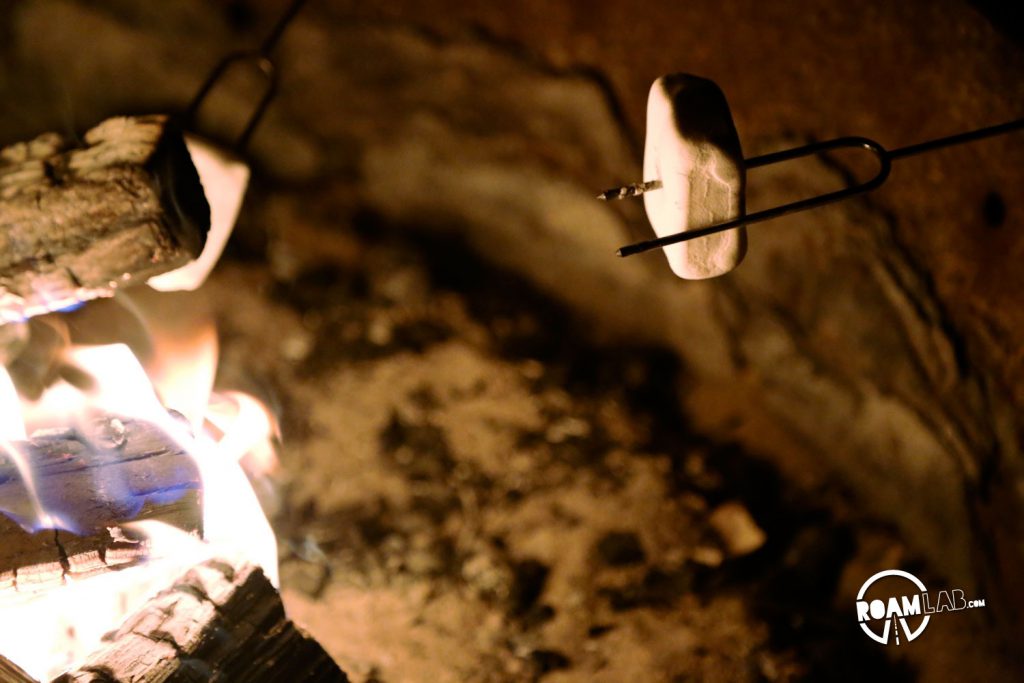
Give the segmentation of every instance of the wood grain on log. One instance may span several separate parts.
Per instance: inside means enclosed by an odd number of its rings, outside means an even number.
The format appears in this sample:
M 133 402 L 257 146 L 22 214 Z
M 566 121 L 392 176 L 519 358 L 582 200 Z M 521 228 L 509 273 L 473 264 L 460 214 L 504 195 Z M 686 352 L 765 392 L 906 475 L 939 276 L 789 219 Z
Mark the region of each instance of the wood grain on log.
M 0 655 L 0 683 L 38 683 L 38 681 L 30 676 L 22 669 L 12 662 Z
M 7 444 L 10 448 L 0 452 L 0 575 L 0 598 L 30 591 L 46 589 L 106 571 L 130 567 L 146 556 L 146 545 L 120 530 L 123 523 L 156 519 L 191 533 L 202 534 L 201 490 L 198 469 L 189 455 L 153 425 L 138 421 L 106 419 L 86 436 L 69 430 L 36 435 L 28 442 Z M 21 524 L 38 529 L 34 507 L 13 458 L 23 458 L 33 473 L 34 489 L 42 508 L 59 522 L 60 529 L 47 528 L 28 533 Z
M 318 683 L 342 683 L 349 680 L 317 642 L 298 629 L 286 616 L 279 595 L 259 568 L 250 564 L 236 564 L 223 560 L 210 560 L 194 567 L 167 589 L 157 595 L 109 636 L 107 645 L 89 657 L 79 669 L 59 677 L 54 683 L 163 683 L 211 681 L 245 681 L 251 683 L 276 683 L 283 681 Z
M 200 255 L 209 227 L 209 206 L 180 131 L 162 115 L 110 118 L 85 133 L 83 147 L 75 147 L 53 132 L 0 150 L 0 323 L 15 321 L 97 297 L 110 296 L 117 287 L 145 281 L 149 277 L 177 268 Z

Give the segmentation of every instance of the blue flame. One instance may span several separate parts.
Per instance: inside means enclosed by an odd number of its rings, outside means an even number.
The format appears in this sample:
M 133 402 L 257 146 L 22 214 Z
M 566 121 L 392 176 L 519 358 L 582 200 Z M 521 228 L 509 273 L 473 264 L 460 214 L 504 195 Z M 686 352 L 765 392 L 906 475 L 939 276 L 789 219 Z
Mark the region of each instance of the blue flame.
M 108 526 L 134 520 L 147 504 L 161 506 L 173 503 L 189 492 L 202 489 L 197 467 L 184 459 L 160 470 L 159 481 L 153 479 L 147 454 L 139 453 L 139 458 L 125 457 L 120 451 L 88 442 L 76 432 L 69 432 L 60 439 L 34 439 L 31 444 L 23 444 L 26 452 L 32 451 L 35 457 L 29 458 L 39 506 L 44 514 L 33 514 L 32 498 L 9 454 L 0 452 L 0 512 L 30 533 L 52 528 L 83 535 L 95 533 Z
M 73 312 L 78 310 L 84 306 L 86 302 L 84 301 L 74 301 L 61 308 L 56 309 L 55 312 L 60 313 L 68 313 Z

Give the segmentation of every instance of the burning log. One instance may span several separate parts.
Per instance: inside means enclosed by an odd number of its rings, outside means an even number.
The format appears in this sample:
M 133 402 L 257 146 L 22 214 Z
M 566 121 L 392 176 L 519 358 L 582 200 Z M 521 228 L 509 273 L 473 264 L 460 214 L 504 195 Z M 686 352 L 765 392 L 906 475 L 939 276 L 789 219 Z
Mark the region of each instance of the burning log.
M 169 588 L 154 597 L 109 637 L 107 645 L 91 655 L 81 667 L 58 678 L 54 683 L 153 683 L 160 681 L 246 681 L 252 683 L 275 683 L 281 681 L 302 681 L 310 683 L 345 683 L 348 678 L 315 640 L 303 633 L 286 616 L 279 595 L 259 568 L 250 564 L 237 564 L 222 560 L 210 560 L 192 568 Z
M 12 452 L 0 454 L 0 514 L 0 572 L 0 597 L 55 587 L 67 581 L 133 565 L 146 556 L 147 546 L 122 530 L 121 525 L 134 521 L 159 520 L 191 533 L 202 533 L 200 476 L 192 458 L 157 428 L 144 422 L 110 418 L 100 421 L 89 436 L 70 430 L 35 434 L 29 442 L 3 444 Z M 13 519 L 31 523 L 35 506 L 21 475 L 26 466 L 32 471 L 36 501 L 61 527 L 51 528 L 29 533 Z M 78 534 L 64 530 L 72 526 Z
M 30 676 L 22 669 L 12 662 L 0 655 L 0 682 L 5 683 L 38 683 L 35 679 Z
M 54 132 L 0 150 L 0 323 L 16 321 L 94 298 L 112 295 L 115 289 L 174 269 L 200 256 L 210 224 L 210 209 L 181 132 L 162 115 L 110 118 L 84 134 L 85 146 L 76 148 Z

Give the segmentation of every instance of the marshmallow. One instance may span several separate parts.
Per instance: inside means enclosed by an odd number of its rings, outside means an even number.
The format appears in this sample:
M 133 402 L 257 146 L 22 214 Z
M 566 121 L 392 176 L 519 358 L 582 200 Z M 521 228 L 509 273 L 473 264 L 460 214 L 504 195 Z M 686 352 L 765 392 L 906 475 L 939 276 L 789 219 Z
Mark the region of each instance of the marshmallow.
M 643 195 L 647 216 L 656 234 L 663 236 L 718 224 L 741 216 L 744 212 L 745 171 L 739 139 L 724 94 L 712 81 L 686 74 L 672 74 L 656 79 L 649 92 L 644 160 L 644 180 L 661 180 L 662 189 L 647 192 Z M 746 228 L 739 228 L 663 248 L 673 273 L 683 279 L 705 279 L 724 274 L 740 264 L 746 250 Z
M 250 177 L 249 167 L 240 159 L 232 154 L 215 146 L 196 136 L 186 133 L 184 137 L 186 147 L 193 161 L 210 208 L 210 227 L 204 248 L 198 258 L 176 269 L 151 278 L 146 283 L 157 291 L 191 291 L 197 289 L 207 278 L 219 259 L 234 228 Z

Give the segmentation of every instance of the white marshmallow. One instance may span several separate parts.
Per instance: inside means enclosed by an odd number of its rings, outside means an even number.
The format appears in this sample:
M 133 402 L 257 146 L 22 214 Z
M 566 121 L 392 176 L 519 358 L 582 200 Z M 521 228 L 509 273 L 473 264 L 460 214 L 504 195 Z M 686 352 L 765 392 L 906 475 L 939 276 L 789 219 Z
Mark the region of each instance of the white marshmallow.
M 673 74 L 656 79 L 649 93 L 644 161 L 644 180 L 661 180 L 663 188 L 643 194 L 647 216 L 656 234 L 662 236 L 709 226 L 736 218 L 744 214 L 745 169 L 740 144 L 727 102 L 720 89 L 711 81 L 686 74 Z M 724 274 L 740 264 L 746 250 L 746 229 L 740 228 L 665 247 L 664 251 L 674 274 L 685 279 L 704 279 Z
M 191 134 L 185 134 L 185 143 L 194 163 L 210 207 L 210 229 L 202 252 L 197 259 L 175 270 L 150 278 L 146 284 L 159 291 L 191 291 L 197 289 L 206 279 L 219 259 L 235 224 L 247 186 L 250 175 L 249 167 L 237 157 Z

